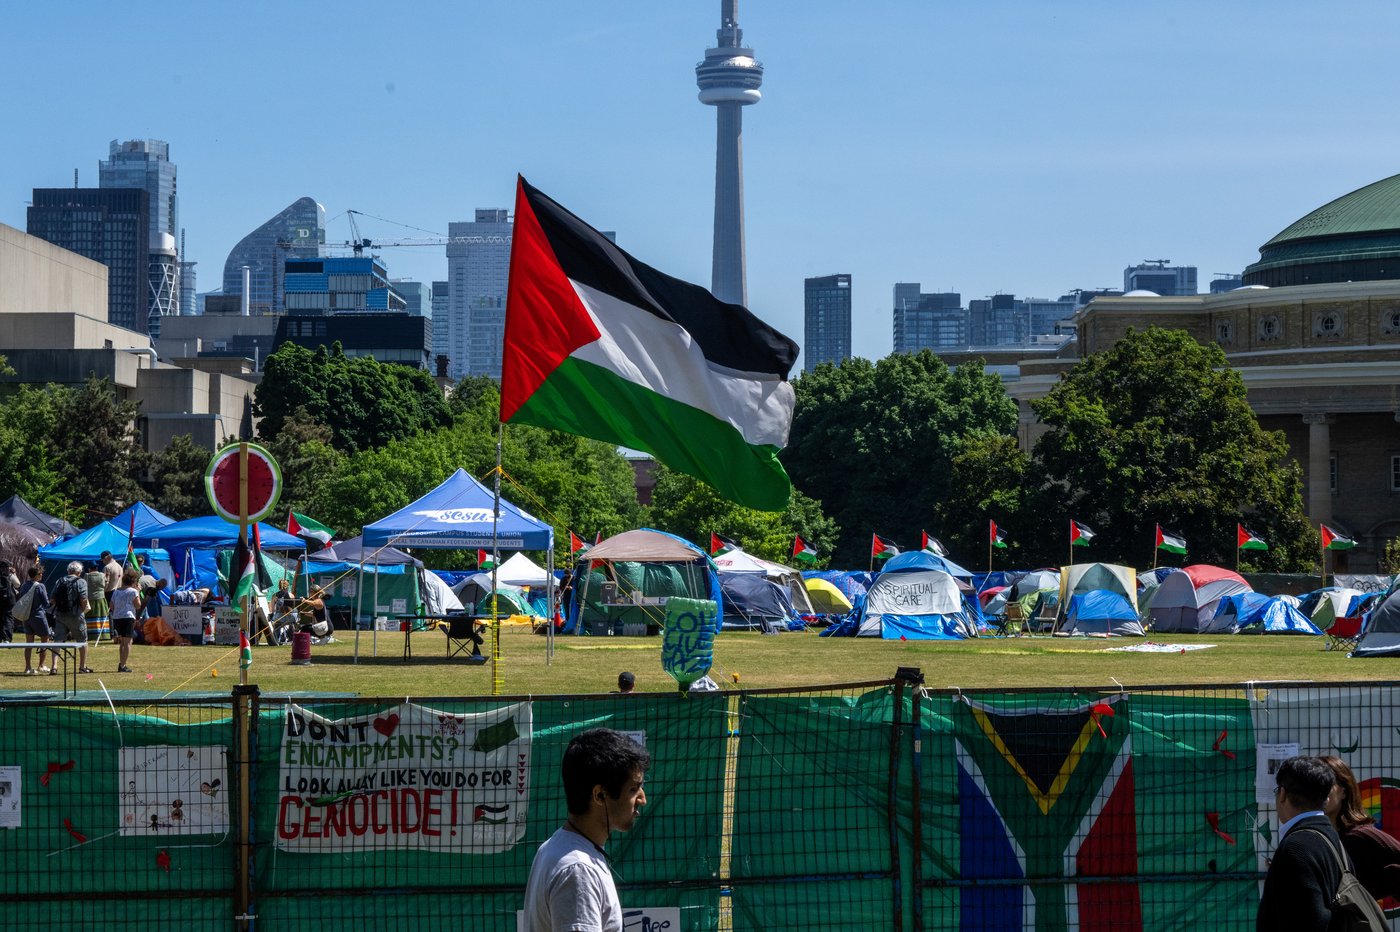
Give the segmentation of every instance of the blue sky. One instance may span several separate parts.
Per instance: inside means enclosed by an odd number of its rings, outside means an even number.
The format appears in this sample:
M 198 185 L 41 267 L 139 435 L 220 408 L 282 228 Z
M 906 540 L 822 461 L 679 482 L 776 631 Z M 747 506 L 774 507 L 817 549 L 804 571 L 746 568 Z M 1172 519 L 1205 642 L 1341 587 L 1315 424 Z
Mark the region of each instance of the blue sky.
M 802 279 L 839 271 L 854 275 L 855 353 L 877 358 L 891 349 L 891 286 L 905 280 L 975 298 L 998 292 L 1050 297 L 1076 287 L 1119 286 L 1124 266 L 1152 257 L 1200 267 L 1202 288 L 1214 272 L 1240 271 L 1274 233 L 1323 202 L 1400 170 L 1400 71 L 1391 64 L 1400 5 L 1375 2 L 1175 3 L 742 0 L 739 21 L 766 70 L 762 103 L 745 111 L 745 171 L 750 303 L 754 311 L 802 342 Z M 517 171 L 597 227 L 616 230 L 620 246 L 663 271 L 709 285 L 715 112 L 696 101 L 693 69 L 718 27 L 719 2 L 347 3 L 30 4 L 6 10 L 4 137 L 0 153 L 0 221 L 22 228 L 30 188 L 94 183 L 111 138 L 164 138 L 180 170 L 181 219 L 203 291 L 218 286 L 226 253 L 240 237 L 297 197 L 310 195 L 326 206 L 330 240 L 349 240 L 346 207 L 438 233 L 480 207 L 510 207 Z M 446 276 L 441 248 L 385 249 L 391 275 L 427 280 Z M 379 241 L 423 234 L 367 220 L 361 233 Z

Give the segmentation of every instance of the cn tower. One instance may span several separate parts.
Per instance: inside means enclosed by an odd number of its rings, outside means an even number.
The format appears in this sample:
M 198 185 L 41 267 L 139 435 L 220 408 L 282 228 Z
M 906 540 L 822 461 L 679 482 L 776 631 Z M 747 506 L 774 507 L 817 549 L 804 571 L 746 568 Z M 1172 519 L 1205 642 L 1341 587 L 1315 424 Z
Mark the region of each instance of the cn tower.
M 738 25 L 737 0 L 722 0 L 721 24 L 717 34 L 717 46 L 706 50 L 704 60 L 695 67 L 700 102 L 717 108 L 717 129 L 712 286 L 713 294 L 725 302 L 747 305 L 743 197 L 742 145 L 742 107 L 759 102 L 764 67 L 754 57 L 753 49 L 743 47 L 741 30 Z

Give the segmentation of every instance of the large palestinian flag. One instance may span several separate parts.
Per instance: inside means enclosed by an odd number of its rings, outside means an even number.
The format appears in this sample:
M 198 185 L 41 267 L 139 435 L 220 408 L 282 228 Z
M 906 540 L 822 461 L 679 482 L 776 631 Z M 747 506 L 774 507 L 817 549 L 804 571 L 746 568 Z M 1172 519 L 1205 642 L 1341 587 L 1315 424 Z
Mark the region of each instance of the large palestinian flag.
M 501 422 L 534 424 L 649 452 L 668 467 L 699 479 L 733 502 L 764 510 L 783 510 L 792 487 L 776 453 L 786 444 L 796 398 L 787 377 L 799 350 L 796 344 L 741 306 L 719 301 L 705 289 L 664 274 L 640 262 L 521 178 L 518 185 L 506 312 L 500 411 Z

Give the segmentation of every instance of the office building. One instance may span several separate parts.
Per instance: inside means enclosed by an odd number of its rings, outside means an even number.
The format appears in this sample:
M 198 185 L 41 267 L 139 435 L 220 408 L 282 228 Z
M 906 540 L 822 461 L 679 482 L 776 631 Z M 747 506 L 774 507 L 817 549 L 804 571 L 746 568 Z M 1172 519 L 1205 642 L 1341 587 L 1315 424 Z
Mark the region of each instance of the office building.
M 500 377 L 505 306 L 513 226 L 508 209 L 478 209 L 472 222 L 449 223 L 449 242 L 447 246 L 449 295 L 446 319 L 434 322 L 445 329 L 443 342 L 448 358 L 447 375 L 454 380 L 466 375 Z
M 845 273 L 804 279 L 804 371 L 812 371 L 819 363 L 830 362 L 838 364 L 851 357 L 851 319 L 852 307 L 851 276 Z
M 103 315 L 112 324 L 143 333 L 148 332 L 149 197 L 143 189 L 60 188 L 56 189 L 34 189 L 27 213 L 27 230 L 30 235 L 102 264 L 107 268 L 107 300 Z
M 406 301 L 406 311 L 410 316 L 427 317 L 432 318 L 432 309 L 429 284 L 409 279 L 390 279 L 390 286 Z
M 968 312 L 961 307 L 961 295 L 957 293 L 922 293 L 920 283 L 898 283 L 894 286 L 893 351 L 897 353 L 912 353 L 924 349 L 964 346 L 969 342 L 969 325 Z
M 742 32 L 737 23 L 737 0 L 722 0 L 720 26 L 715 47 L 705 50 L 705 59 L 695 67 L 700 103 L 716 107 L 717 120 L 714 223 L 711 292 L 722 301 L 747 305 L 744 227 L 742 147 L 742 108 L 759 102 L 764 66 L 754 58 L 754 50 L 743 46 Z
M 355 313 L 330 316 L 290 311 L 277 319 L 277 331 L 274 349 L 286 341 L 313 350 L 339 342 L 345 355 L 349 357 L 370 356 L 384 363 L 399 363 L 431 372 L 432 336 L 433 323 L 430 318 L 410 316 L 404 313 Z
M 433 333 L 433 348 L 434 372 L 438 372 L 438 366 L 446 363 L 448 356 L 446 337 L 449 308 L 450 290 L 448 281 L 434 281 L 431 285 L 431 309 L 434 322 Z M 441 374 L 446 375 L 446 367 Z
M 1197 268 L 1193 266 L 1170 266 L 1168 259 L 1147 260 L 1140 265 L 1124 268 L 1123 290 L 1126 294 L 1135 291 L 1149 291 L 1160 296 L 1177 296 L 1197 294 Z
M 315 259 L 323 254 L 325 239 L 325 212 L 323 207 L 310 197 L 301 197 L 242 239 L 231 251 L 224 265 L 222 296 L 242 299 L 243 266 L 250 268 L 249 310 L 251 315 L 279 313 L 284 310 L 282 277 L 285 261 L 291 259 Z
M 154 335 L 159 335 L 161 317 L 177 315 L 180 311 L 179 254 L 175 235 L 179 229 L 177 166 L 169 160 L 169 144 L 159 139 L 110 141 L 108 160 L 99 162 L 99 187 L 103 189 L 141 189 L 148 194 L 147 326 L 143 328 Z
M 406 300 L 392 287 L 383 264 L 377 257 L 358 257 L 285 259 L 283 279 L 284 292 L 283 305 L 289 313 L 324 315 L 406 313 Z

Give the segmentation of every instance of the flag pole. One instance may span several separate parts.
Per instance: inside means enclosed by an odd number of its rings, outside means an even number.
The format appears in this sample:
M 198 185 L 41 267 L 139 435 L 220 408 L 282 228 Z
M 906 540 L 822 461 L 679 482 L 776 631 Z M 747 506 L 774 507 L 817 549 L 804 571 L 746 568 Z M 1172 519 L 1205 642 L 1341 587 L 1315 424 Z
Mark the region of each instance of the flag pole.
M 1157 568 L 1159 555 L 1156 538 L 1156 533 L 1154 533 L 1154 540 L 1152 558 L 1152 567 L 1154 570 Z M 1157 525 L 1157 531 L 1160 531 L 1160 525 Z
M 246 552 L 251 553 L 247 537 L 248 511 L 248 442 L 239 443 L 239 529 L 240 541 Z M 249 604 L 251 596 L 251 590 L 245 594 L 240 606 L 242 614 L 241 627 L 246 637 L 251 628 L 251 616 Z M 247 687 L 248 669 L 240 657 L 240 686 Z M 244 567 L 238 567 L 237 572 L 241 580 Z M 256 584 L 256 567 L 254 580 Z M 234 575 L 231 569 L 230 576 Z
M 990 524 L 989 525 L 988 552 L 988 574 L 992 573 L 993 547 L 993 543 Z
M 868 563 L 869 563 L 868 573 L 869 572 L 873 573 L 874 547 L 874 539 L 877 535 L 872 534 L 872 545 L 869 559 Z
M 1325 588 L 1327 579 L 1327 552 L 1325 546 L 1322 545 L 1321 534 L 1319 539 L 1320 545 L 1320 561 L 1321 579 L 1320 588 Z
M 498 434 L 496 446 L 497 459 L 494 472 L 493 497 L 492 552 L 493 565 L 491 571 L 492 597 L 491 603 L 492 659 L 492 695 L 500 695 L 502 682 L 499 664 L 500 646 L 500 626 L 498 604 L 498 568 L 499 564 L 498 543 L 498 527 L 500 512 L 500 490 L 503 456 L 503 444 L 504 422 L 498 424 Z

